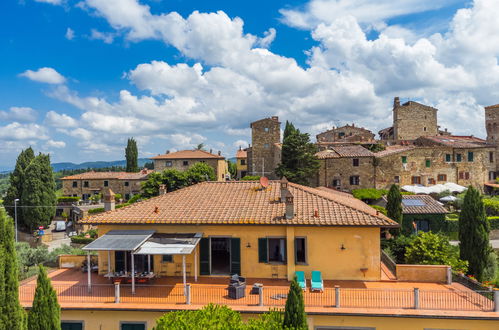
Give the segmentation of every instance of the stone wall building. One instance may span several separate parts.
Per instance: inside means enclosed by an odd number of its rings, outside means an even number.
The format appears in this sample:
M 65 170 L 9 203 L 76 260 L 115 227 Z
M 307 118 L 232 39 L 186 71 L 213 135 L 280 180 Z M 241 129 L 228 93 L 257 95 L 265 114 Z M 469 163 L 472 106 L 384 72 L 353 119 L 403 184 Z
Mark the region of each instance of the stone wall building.
M 225 181 L 227 176 L 228 170 L 227 162 L 220 152 L 216 154 L 202 150 L 193 149 L 195 150 L 185 150 L 174 152 L 167 151 L 165 154 L 156 156 L 151 158 L 154 162 L 154 167 L 155 171 L 162 171 L 168 169 L 175 169 L 181 171 L 187 170 L 195 164 L 200 162 L 205 163 L 214 168 L 217 181 Z
M 381 140 L 394 141 L 411 141 L 423 136 L 451 135 L 446 131 L 440 131 L 437 121 L 437 109 L 414 101 L 409 101 L 403 104 L 400 104 L 400 99 L 397 97 L 394 98 L 393 113 L 393 126 L 384 129 L 379 132 Z
M 499 155 L 499 104 L 485 107 L 485 123 L 487 135 L 487 142 L 495 146 L 496 150 L 494 156 L 496 160 Z M 496 172 L 499 171 L 499 168 L 496 168 Z
M 63 195 L 68 196 L 79 197 L 83 200 L 87 200 L 92 196 L 101 193 L 104 189 L 109 188 L 113 190 L 116 194 L 121 194 L 123 199 L 127 200 L 132 197 L 132 196 L 141 192 L 141 183 L 147 180 L 148 175 L 154 171 L 145 169 L 137 173 L 119 172 L 95 172 L 93 171 L 69 176 L 61 178 L 62 182 Z
M 251 175 L 265 176 L 271 179 L 277 179 L 275 172 L 276 167 L 281 163 L 281 150 L 282 148 L 280 134 L 280 123 L 277 116 L 272 117 L 259 120 L 251 123 L 250 127 L 252 131 L 252 145 L 247 149 L 248 167 L 248 173 Z
M 374 142 L 375 135 L 370 131 L 364 128 L 355 126 L 355 124 L 350 125 L 348 124 L 341 127 L 335 127 L 332 129 L 321 133 L 316 136 L 318 143 L 331 142 Z
M 363 147 L 357 145 L 354 153 L 353 147 L 341 147 L 350 152 L 338 152 L 339 148 L 332 150 L 321 151 L 316 154 L 321 162 L 317 183 L 321 186 L 328 186 L 347 191 L 354 189 L 367 188 L 388 189 L 393 183 L 401 186 L 419 184 L 426 186 L 451 182 L 464 186 L 473 185 L 482 190 L 484 184 L 494 176 L 496 165 L 494 154 L 495 148 L 481 139 L 468 136 L 434 136 L 417 138 L 413 144 L 388 146 L 384 151 L 373 153 L 367 150 L 362 151 Z

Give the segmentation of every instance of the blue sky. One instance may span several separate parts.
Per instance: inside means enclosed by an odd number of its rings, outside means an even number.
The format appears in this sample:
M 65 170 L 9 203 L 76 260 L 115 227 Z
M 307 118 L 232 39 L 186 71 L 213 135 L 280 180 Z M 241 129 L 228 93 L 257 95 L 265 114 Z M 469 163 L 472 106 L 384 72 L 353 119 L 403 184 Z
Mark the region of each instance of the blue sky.
M 0 170 L 12 167 L 19 151 L 31 145 L 38 151 L 51 153 L 53 162 L 122 159 L 125 140 L 133 135 L 138 141 L 141 157 L 147 157 L 170 150 L 188 149 L 201 142 L 231 158 L 239 146 L 250 143 L 249 122 L 272 115 L 292 121 L 303 130 L 313 135 L 334 125 L 354 122 L 376 132 L 391 124 L 391 104 L 394 96 L 420 101 L 438 108 L 440 125 L 457 134 L 472 134 L 483 137 L 483 106 L 499 103 L 499 42 L 497 38 L 499 5 L 495 0 L 407 0 L 403 1 L 369 0 L 256 1 L 98 0 L 10 0 L 0 2 L 0 52 Z

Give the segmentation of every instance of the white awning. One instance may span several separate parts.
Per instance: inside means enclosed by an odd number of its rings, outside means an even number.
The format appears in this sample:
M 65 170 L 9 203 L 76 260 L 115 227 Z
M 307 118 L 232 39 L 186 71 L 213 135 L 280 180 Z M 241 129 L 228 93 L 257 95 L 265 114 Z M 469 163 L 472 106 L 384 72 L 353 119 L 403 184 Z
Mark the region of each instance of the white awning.
M 185 234 L 185 233 L 168 234 L 164 233 L 157 233 L 146 240 L 133 254 L 146 255 L 187 255 L 191 254 L 199 242 L 202 236 L 202 233 Z
M 155 230 L 111 230 L 105 234 L 84 247 L 83 246 L 83 250 L 90 251 L 134 251 L 138 248 L 148 239 L 154 234 Z

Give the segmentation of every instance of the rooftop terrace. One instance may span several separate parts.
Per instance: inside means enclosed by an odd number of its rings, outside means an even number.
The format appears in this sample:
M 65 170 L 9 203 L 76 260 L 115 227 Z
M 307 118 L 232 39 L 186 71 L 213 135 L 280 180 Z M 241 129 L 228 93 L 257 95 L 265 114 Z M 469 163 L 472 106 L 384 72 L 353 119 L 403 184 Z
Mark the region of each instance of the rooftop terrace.
M 53 286 L 57 292 L 60 305 L 64 309 L 95 309 L 166 310 L 199 308 L 209 303 L 224 304 L 236 310 L 251 312 L 265 311 L 270 308 L 284 307 L 289 285 L 288 281 L 280 279 L 270 279 L 248 278 L 245 298 L 232 299 L 227 296 L 228 277 L 202 277 L 195 283 L 191 277 L 190 304 L 187 304 L 181 277 L 171 277 L 159 278 L 150 284 L 136 286 L 136 294 L 132 294 L 130 285 L 120 285 L 120 300 L 116 303 L 115 286 L 102 276 L 92 273 L 92 285 L 90 293 L 87 286 L 87 274 L 71 269 L 60 269 L 49 273 Z M 499 313 L 494 312 L 494 302 L 490 293 L 483 295 L 469 289 L 457 283 L 448 285 L 444 284 L 415 282 L 400 282 L 387 280 L 378 282 L 350 281 L 324 281 L 324 292 L 304 291 L 304 297 L 307 313 L 330 313 L 400 315 L 426 315 L 453 317 L 499 318 Z M 36 285 L 36 279 L 30 279 L 23 282 L 20 287 L 21 304 L 30 308 Z M 263 283 L 262 301 L 258 294 L 250 294 L 253 283 Z M 419 288 L 419 300 L 415 296 L 415 288 Z

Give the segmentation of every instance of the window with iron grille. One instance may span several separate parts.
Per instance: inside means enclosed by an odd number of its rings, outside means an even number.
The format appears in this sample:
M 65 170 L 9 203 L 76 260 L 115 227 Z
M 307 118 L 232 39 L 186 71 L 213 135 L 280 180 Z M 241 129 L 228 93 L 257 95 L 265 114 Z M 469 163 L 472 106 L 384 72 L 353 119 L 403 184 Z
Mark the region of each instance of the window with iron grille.
M 358 176 L 350 176 L 350 185 L 359 185 L 360 183 L 360 177 Z

